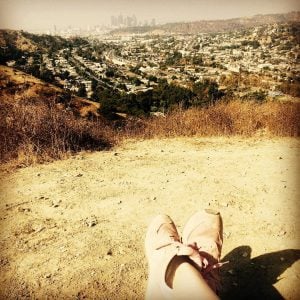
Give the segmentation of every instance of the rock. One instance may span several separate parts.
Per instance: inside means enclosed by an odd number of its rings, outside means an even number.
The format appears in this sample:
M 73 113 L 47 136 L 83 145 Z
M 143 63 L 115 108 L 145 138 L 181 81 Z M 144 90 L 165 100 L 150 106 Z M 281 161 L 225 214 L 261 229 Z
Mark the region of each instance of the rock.
M 44 230 L 46 228 L 44 226 L 40 226 L 35 229 L 35 233 L 38 233 Z
M 242 255 L 242 257 L 248 257 L 248 252 L 244 252 Z
M 98 224 L 98 220 L 97 220 L 96 216 L 93 215 L 85 219 L 85 223 L 88 227 L 92 227 Z
M 112 256 L 112 254 L 113 254 L 111 249 L 110 248 L 107 252 L 107 255 Z
M 51 206 L 55 208 L 59 207 L 59 206 L 61 202 L 61 200 L 55 200 L 57 201 L 53 201 Z
M 236 272 L 232 269 L 228 270 L 228 272 L 230 275 L 234 275 L 235 273 Z
M 30 208 L 26 208 L 18 207 L 18 212 L 31 212 L 31 209 Z
M 276 235 L 280 237 L 280 236 L 284 236 L 286 233 L 286 231 L 285 230 L 282 230 Z
M 231 236 L 231 232 L 224 232 L 223 234 L 225 238 L 229 238 Z
M 4 266 L 9 264 L 9 260 L 6 258 L 1 258 L 0 261 L 0 266 Z

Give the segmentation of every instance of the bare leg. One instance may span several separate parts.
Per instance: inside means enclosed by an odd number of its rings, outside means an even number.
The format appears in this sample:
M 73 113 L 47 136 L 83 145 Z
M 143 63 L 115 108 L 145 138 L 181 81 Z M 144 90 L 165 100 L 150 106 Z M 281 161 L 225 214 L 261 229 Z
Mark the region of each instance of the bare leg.
M 206 282 L 197 268 L 194 267 L 194 262 L 188 256 L 193 254 L 194 249 L 181 243 L 176 227 L 174 223 L 168 215 L 158 215 L 149 226 L 146 234 L 145 245 L 146 255 L 149 265 L 149 277 L 145 296 L 147 300 L 164 300 L 168 299 L 183 300 L 215 300 L 219 299 L 215 293 Z
M 172 269 L 173 271 L 166 274 L 168 278 L 169 284 L 171 284 L 173 291 L 174 299 L 179 300 L 187 299 L 192 300 L 215 300 L 219 299 L 217 295 L 211 289 L 203 278 L 201 274 L 186 258 L 177 257 L 170 263 L 173 264 Z

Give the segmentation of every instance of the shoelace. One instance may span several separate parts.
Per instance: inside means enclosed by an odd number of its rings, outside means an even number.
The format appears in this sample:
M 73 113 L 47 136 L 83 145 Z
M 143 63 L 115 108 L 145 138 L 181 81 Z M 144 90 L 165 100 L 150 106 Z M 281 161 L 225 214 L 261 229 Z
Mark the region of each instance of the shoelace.
M 217 293 L 218 295 L 221 288 L 220 277 L 218 272 L 212 272 L 215 270 L 221 267 L 225 264 L 229 263 L 229 261 L 223 262 L 215 262 L 215 260 L 207 253 L 196 247 L 196 245 L 190 245 L 191 248 L 195 250 L 200 257 L 200 260 L 201 264 L 198 263 L 199 259 L 194 260 L 196 258 L 192 256 L 189 256 L 192 261 L 199 267 L 199 271 L 200 271 L 204 279 L 211 288 L 211 289 L 215 291 L 216 295 Z
M 205 251 L 200 253 L 200 249 L 195 246 L 197 245 L 186 245 L 178 241 L 173 240 L 156 248 L 158 250 L 165 247 L 170 246 L 174 247 L 174 252 L 178 256 L 187 256 L 195 263 L 202 275 L 204 279 L 211 288 L 217 293 L 220 289 L 220 279 L 218 275 L 212 271 L 219 268 L 225 264 L 229 263 L 229 261 L 223 262 L 218 262 L 214 263 L 212 262 L 209 254 L 205 255 Z
M 171 241 L 167 243 L 159 246 L 155 249 L 157 250 L 169 246 L 171 246 L 175 248 L 174 250 L 177 256 L 187 256 L 197 265 L 201 272 L 201 273 L 205 274 L 215 269 L 219 268 L 225 264 L 229 262 L 228 261 L 224 262 L 211 263 L 209 258 L 206 257 L 205 254 L 200 254 L 199 250 L 196 246 L 192 245 L 186 245 L 178 241 Z

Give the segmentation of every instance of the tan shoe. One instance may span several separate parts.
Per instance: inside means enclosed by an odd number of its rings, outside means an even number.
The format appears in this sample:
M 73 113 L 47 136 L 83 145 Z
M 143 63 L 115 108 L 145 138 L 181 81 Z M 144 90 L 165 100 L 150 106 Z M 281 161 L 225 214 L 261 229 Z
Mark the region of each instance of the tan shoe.
M 198 250 L 202 260 L 194 260 L 203 277 L 214 292 L 218 293 L 220 289 L 220 280 L 219 271 L 221 251 L 223 242 L 223 228 L 222 219 L 220 213 L 212 210 L 206 209 L 206 210 L 198 212 L 191 217 L 186 224 L 183 230 L 182 239 L 183 244 L 188 245 Z M 192 256 L 189 257 L 193 260 Z
M 147 289 L 145 299 L 150 300 L 173 299 L 172 281 L 172 277 L 176 267 L 176 264 L 171 263 L 172 259 L 178 255 L 179 256 L 189 255 L 193 249 L 184 246 L 180 243 L 180 239 L 175 224 L 169 216 L 165 215 L 158 215 L 151 223 L 148 228 L 145 241 L 145 246 L 146 256 L 148 260 L 149 268 L 149 275 Z

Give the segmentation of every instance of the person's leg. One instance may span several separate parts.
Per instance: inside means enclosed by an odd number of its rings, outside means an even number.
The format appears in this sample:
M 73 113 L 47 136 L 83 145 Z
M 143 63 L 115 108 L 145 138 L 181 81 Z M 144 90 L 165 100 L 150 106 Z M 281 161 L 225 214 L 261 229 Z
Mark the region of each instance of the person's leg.
M 192 255 L 190 259 L 200 266 L 201 273 L 205 280 L 213 291 L 217 294 L 220 292 L 221 285 L 220 284 L 220 266 L 225 263 L 220 263 L 221 252 L 223 241 L 223 222 L 220 212 L 209 209 L 199 211 L 190 217 L 187 223 L 185 224 L 182 235 L 182 242 L 187 245 L 192 245 L 194 249 L 197 249 L 202 259 L 200 265 Z
M 174 223 L 168 216 L 160 215 L 153 220 L 148 229 L 145 242 L 146 254 L 149 264 L 149 276 L 146 294 L 146 300 L 178 299 L 189 299 L 193 300 L 206 299 L 219 299 L 211 289 L 203 278 L 200 272 L 192 265 L 194 264 L 188 257 L 189 254 L 181 254 L 185 251 L 191 251 L 191 248 L 186 249 L 186 247 L 180 243 L 180 239 Z
M 183 258 L 177 257 L 179 258 L 178 265 L 174 273 L 172 285 L 174 293 L 174 299 L 179 300 L 183 300 L 187 299 L 192 300 L 214 300 L 219 299 L 215 293 L 211 289 L 203 278 L 200 272 L 187 260 Z

